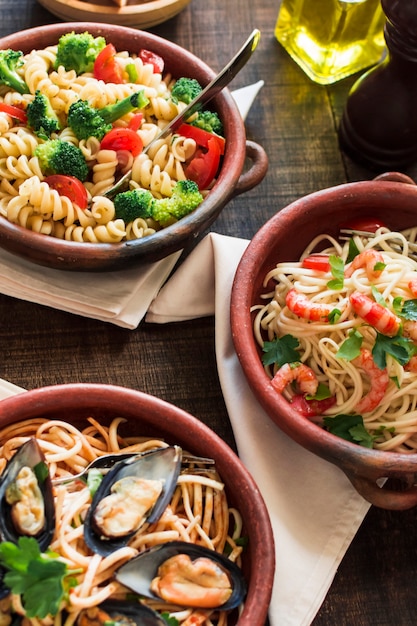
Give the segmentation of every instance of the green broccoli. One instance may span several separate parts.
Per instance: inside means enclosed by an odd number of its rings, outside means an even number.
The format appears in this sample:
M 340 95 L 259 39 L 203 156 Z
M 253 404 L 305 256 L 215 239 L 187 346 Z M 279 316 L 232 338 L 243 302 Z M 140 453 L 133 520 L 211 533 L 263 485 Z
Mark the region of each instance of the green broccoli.
M 54 65 L 56 70 L 59 66 L 63 66 L 67 71 L 74 70 L 78 75 L 87 72 L 92 72 L 94 67 L 94 62 L 100 52 L 106 45 L 106 40 L 100 36 L 95 38 L 90 33 L 86 32 L 78 34 L 74 32 L 70 32 L 61 36 L 58 42 L 56 61 Z
M 188 104 L 202 91 L 202 87 L 196 79 L 182 77 L 177 80 L 172 88 L 171 93 L 171 99 L 175 102 L 181 101 Z
M 34 152 L 34 156 L 38 157 L 41 170 L 45 175 L 58 174 L 71 175 L 83 182 L 86 180 L 89 171 L 87 163 L 81 150 L 69 142 L 58 139 L 50 139 L 37 146 Z
M 29 93 L 30 91 L 29 87 L 17 71 L 23 64 L 23 53 L 20 51 L 15 51 L 11 49 L 4 50 L 0 50 L 0 84 L 7 86 L 22 94 Z
M 144 95 L 144 90 L 141 90 L 125 98 L 103 108 L 99 109 L 91 107 L 87 101 L 83 100 L 79 100 L 71 104 L 69 109 L 67 123 L 72 129 L 78 139 L 87 139 L 91 136 L 101 140 L 105 134 L 111 130 L 113 122 L 117 120 L 133 110 L 144 108 L 149 102 L 148 98 Z
M 61 124 L 47 96 L 36 90 L 34 98 L 28 105 L 27 110 L 27 116 L 28 124 L 40 138 L 48 139 L 52 133 L 57 132 L 61 129 Z
M 191 212 L 199 206 L 204 199 L 198 188 L 198 186 L 193 180 L 181 180 L 176 183 L 171 197 L 156 199 L 153 205 L 152 212 L 153 219 L 158 222 L 164 227 L 175 222 Z
M 126 224 L 138 218 L 147 218 L 152 217 L 153 205 L 155 201 L 151 191 L 139 188 L 136 188 L 131 190 L 117 194 L 114 199 L 115 213 L 116 218 L 123 219 Z
M 205 110 L 198 113 L 198 117 L 194 120 L 189 123 L 192 125 L 198 127 L 211 133 L 215 133 L 218 135 L 223 136 L 224 132 L 223 129 L 223 125 L 217 113 Z

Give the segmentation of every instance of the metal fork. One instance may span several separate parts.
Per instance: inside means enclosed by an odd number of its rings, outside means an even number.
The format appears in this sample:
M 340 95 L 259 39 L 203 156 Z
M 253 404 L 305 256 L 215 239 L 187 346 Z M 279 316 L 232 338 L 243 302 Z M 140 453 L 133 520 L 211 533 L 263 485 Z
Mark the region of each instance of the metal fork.
M 359 236 L 371 239 L 375 237 L 375 233 L 373 232 L 359 230 L 346 228 L 340 229 L 339 240 L 343 241 L 347 241 L 354 236 Z M 417 257 L 417 243 L 408 242 L 409 252 L 409 256 Z M 391 243 L 392 248 L 401 252 L 402 248 L 399 244 Z

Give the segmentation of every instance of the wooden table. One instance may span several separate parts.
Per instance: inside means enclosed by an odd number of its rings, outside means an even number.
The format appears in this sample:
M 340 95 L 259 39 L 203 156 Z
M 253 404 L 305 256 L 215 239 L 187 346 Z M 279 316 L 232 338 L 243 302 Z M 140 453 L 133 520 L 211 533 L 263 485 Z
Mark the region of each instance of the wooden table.
M 185 47 L 203 59 L 214 69 L 220 69 L 255 26 L 262 31 L 261 43 L 253 58 L 231 85 L 234 89 L 262 79 L 266 82 L 247 119 L 247 136 L 265 147 L 270 161 L 269 173 L 257 188 L 231 201 L 211 229 L 227 235 L 250 238 L 269 217 L 292 201 L 308 193 L 345 182 L 373 178 L 374 173 L 357 165 L 339 151 L 336 130 L 353 77 L 331 87 L 323 87 L 312 83 L 292 61 L 276 41 L 273 33 L 279 2 L 271 0 L 194 0 L 180 15 L 151 30 Z M 0 335 L 2 350 L 0 376 L 27 389 L 45 385 L 72 382 L 97 382 L 118 384 L 142 390 L 180 406 L 211 426 L 233 447 L 234 440 L 218 381 L 214 351 L 214 318 L 207 318 L 179 324 L 159 325 L 143 324 L 135 331 L 124 330 L 110 324 L 84 318 L 0 295 Z M 414 625 L 417 620 L 416 586 L 417 564 L 416 512 L 390 512 L 372 508 L 344 558 L 331 588 L 314 622 L 314 626 L 354 625 L 401 626 Z M 2 0 L 0 7 L 0 36 L 34 26 L 60 21 L 33 0 Z M 417 166 L 406 173 L 417 177 Z

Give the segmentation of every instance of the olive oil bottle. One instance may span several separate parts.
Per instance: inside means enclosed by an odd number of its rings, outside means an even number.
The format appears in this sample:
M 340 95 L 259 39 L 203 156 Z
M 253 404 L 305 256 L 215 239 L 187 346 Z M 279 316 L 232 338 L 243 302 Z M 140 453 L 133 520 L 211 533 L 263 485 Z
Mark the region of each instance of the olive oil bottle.
M 321 84 L 331 84 L 345 77 L 379 62 L 384 55 L 385 47 L 383 32 L 385 17 L 379 0 L 282 0 L 275 29 L 275 37 L 312 80 Z

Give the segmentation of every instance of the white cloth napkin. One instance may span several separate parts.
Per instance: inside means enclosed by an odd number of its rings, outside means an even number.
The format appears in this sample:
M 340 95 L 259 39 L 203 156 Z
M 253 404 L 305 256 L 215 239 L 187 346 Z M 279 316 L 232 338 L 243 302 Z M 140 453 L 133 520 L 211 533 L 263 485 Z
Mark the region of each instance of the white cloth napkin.
M 27 261 L 0 249 L 0 292 L 13 297 L 37 303 L 76 314 L 112 323 L 130 329 L 135 329 L 143 318 L 150 304 L 168 277 L 180 255 L 181 251 L 155 263 L 117 271 L 104 273 L 70 272 L 42 267 Z M 244 120 L 257 94 L 263 85 L 263 80 L 231 93 L 232 94 Z
M 200 316 L 215 315 L 216 358 L 221 386 L 232 425 L 240 457 L 253 476 L 263 495 L 271 518 L 276 546 L 276 574 L 269 617 L 272 626 L 309 626 L 318 611 L 332 582 L 338 566 L 369 508 L 369 503 L 359 496 L 341 470 L 305 450 L 291 440 L 274 425 L 257 402 L 246 382 L 232 343 L 229 319 L 230 293 L 235 270 L 249 241 L 211 233 L 205 237 L 161 290 L 149 309 L 144 321 L 157 323 L 178 322 Z

